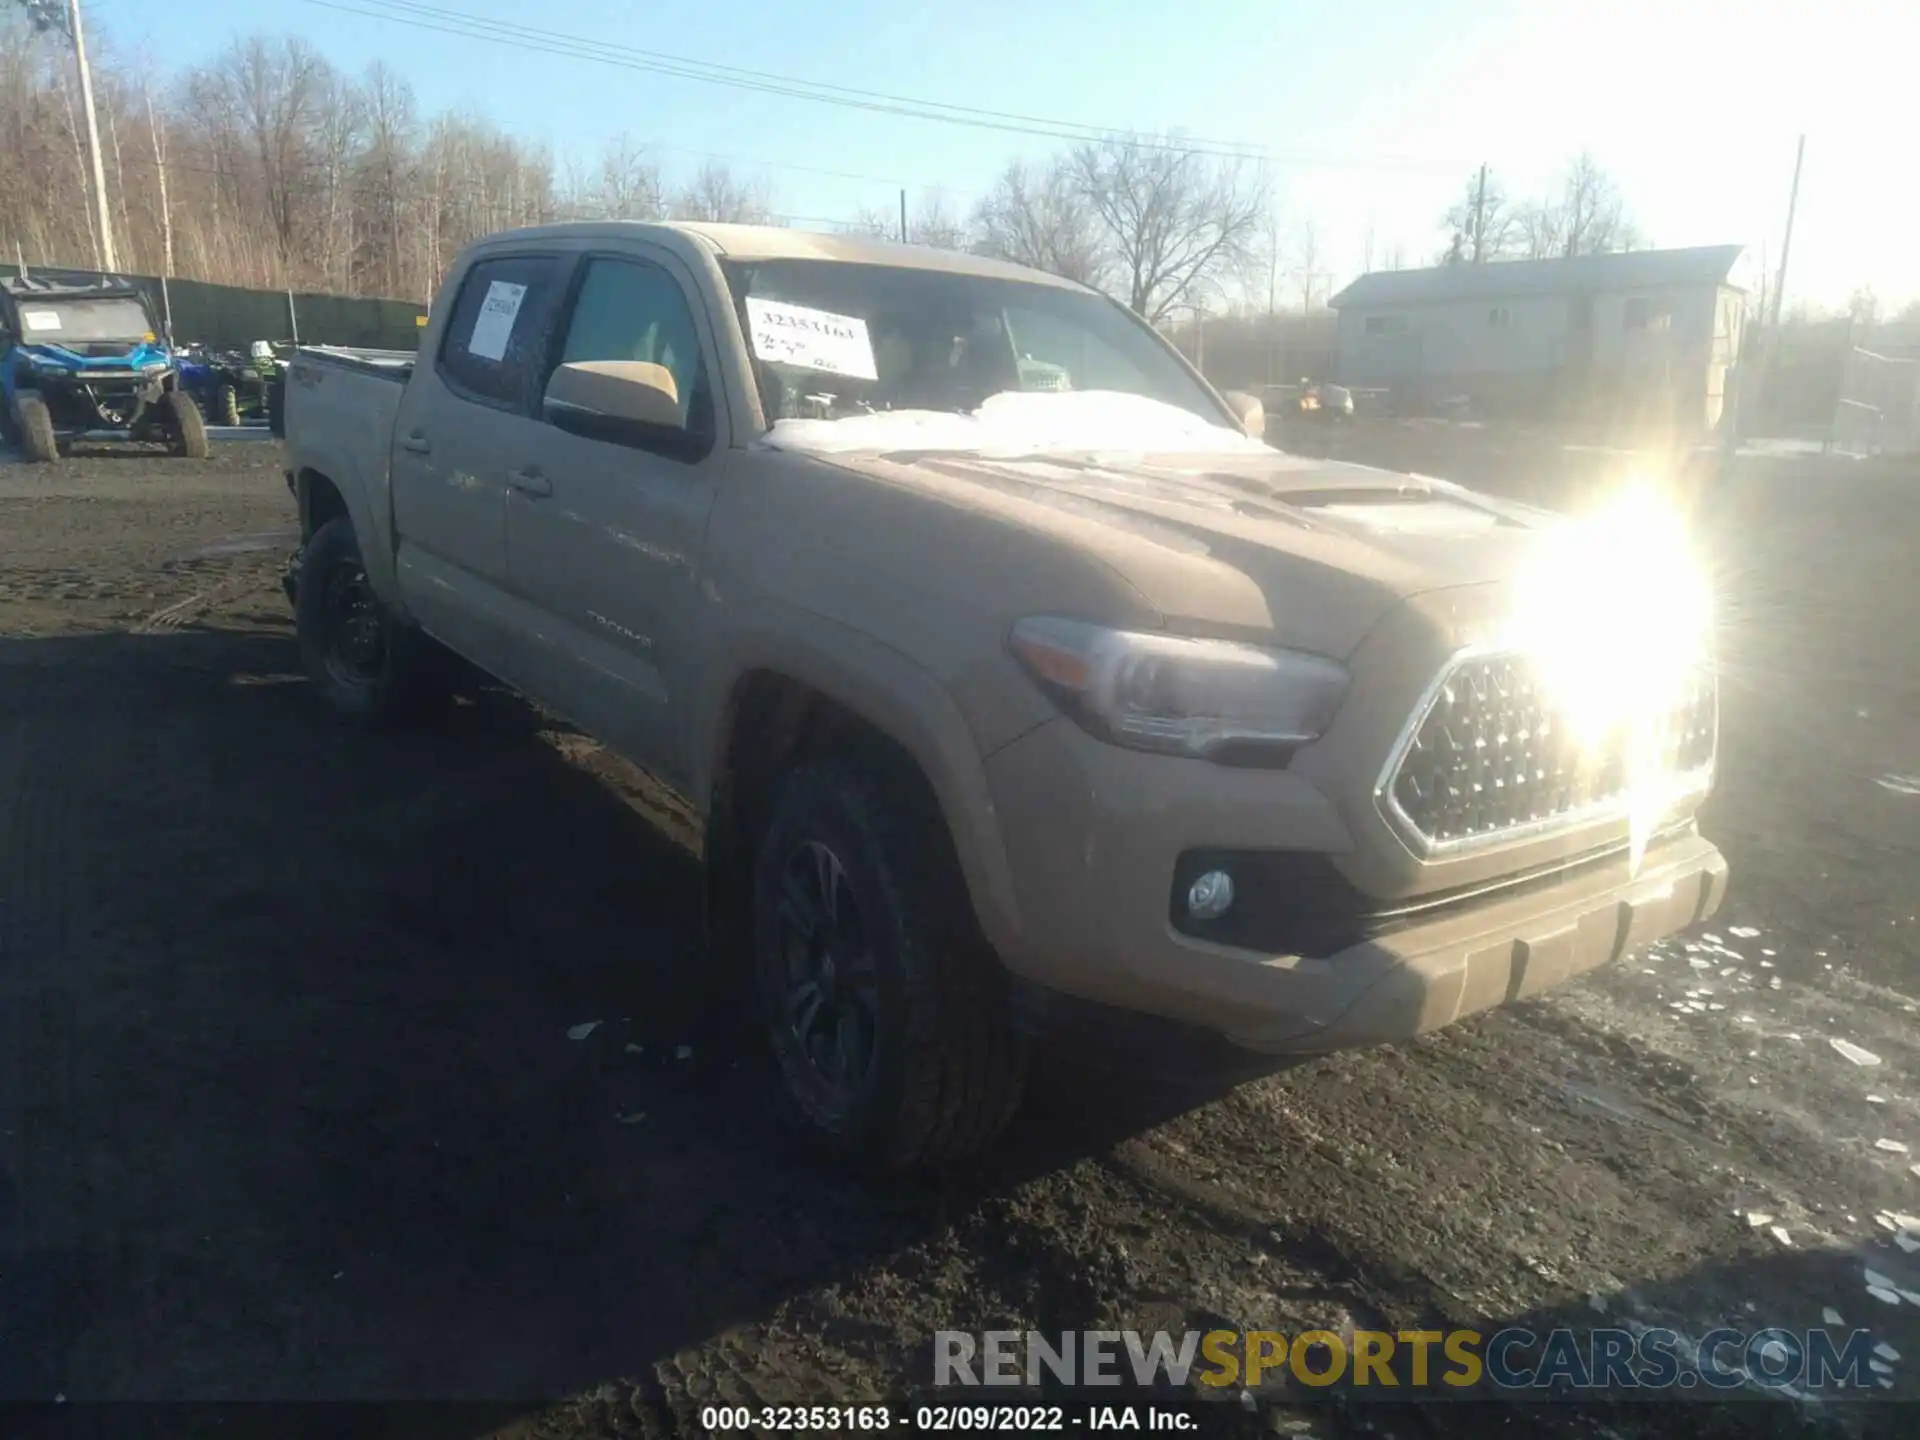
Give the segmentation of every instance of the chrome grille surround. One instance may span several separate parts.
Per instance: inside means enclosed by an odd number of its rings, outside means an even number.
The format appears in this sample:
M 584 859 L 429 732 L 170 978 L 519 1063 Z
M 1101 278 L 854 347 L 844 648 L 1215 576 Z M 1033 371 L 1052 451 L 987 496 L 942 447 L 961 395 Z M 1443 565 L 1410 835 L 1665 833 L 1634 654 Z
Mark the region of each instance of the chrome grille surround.
M 1557 720 L 1526 657 L 1510 649 L 1474 647 L 1451 656 L 1414 709 L 1376 784 L 1375 803 L 1400 838 L 1421 858 L 1430 859 L 1532 839 L 1626 814 L 1625 754 L 1616 740 L 1598 755 L 1582 755 Z M 1717 683 L 1712 664 L 1706 664 L 1661 724 L 1661 747 L 1676 781 L 1676 799 L 1704 794 L 1711 786 L 1717 747 Z

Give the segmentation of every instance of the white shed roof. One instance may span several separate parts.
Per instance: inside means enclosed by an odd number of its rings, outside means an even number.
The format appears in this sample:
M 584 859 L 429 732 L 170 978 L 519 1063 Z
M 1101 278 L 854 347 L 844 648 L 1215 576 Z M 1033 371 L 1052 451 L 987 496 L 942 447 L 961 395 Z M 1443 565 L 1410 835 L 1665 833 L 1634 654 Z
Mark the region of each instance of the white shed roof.
M 1536 260 L 1459 264 L 1416 270 L 1370 272 L 1359 277 L 1329 301 L 1331 308 L 1385 307 L 1434 303 L 1460 299 L 1486 299 L 1543 294 L 1574 294 L 1633 289 L 1723 284 L 1743 248 L 1739 244 L 1678 249 L 1604 253 Z

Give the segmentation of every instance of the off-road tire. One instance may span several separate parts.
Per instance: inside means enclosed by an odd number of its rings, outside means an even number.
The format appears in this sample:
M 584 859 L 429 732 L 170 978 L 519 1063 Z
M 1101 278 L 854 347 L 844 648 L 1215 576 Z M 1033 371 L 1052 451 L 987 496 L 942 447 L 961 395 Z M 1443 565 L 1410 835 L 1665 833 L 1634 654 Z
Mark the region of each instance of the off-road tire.
M 364 567 L 355 534 L 347 517 L 337 517 L 318 529 L 301 551 L 298 578 L 293 595 L 297 636 L 305 670 L 317 693 L 333 712 L 360 726 L 371 729 L 423 719 L 437 713 L 450 698 L 443 652 L 418 631 L 379 607 L 383 646 L 377 672 L 360 681 L 348 677 L 333 648 L 337 642 L 328 618 L 329 582 L 336 570 L 356 571 L 364 580 Z
M 753 959 L 763 1017 L 790 1110 L 834 1151 L 885 1170 L 945 1165 L 985 1150 L 1019 1108 L 1026 1068 L 1024 1044 L 1011 1023 L 1007 975 L 979 932 L 945 824 L 924 788 L 884 767 L 847 759 L 806 762 L 784 777 L 758 848 L 752 878 Z M 786 1024 L 781 999 L 786 976 L 778 919 L 783 875 L 794 852 L 809 840 L 826 844 L 840 860 L 868 936 L 880 996 L 871 1072 L 860 1096 L 844 1107 L 824 1104 L 806 1082 L 806 1065 Z
M 159 405 L 164 413 L 162 425 L 171 454 L 177 458 L 206 459 L 210 452 L 204 418 L 190 394 L 181 388 L 165 392 Z
M 223 384 L 216 394 L 213 414 L 216 423 L 229 427 L 235 427 L 241 424 L 241 414 L 238 391 L 233 385 Z
M 270 433 L 277 438 L 285 439 L 285 412 L 286 378 L 283 372 L 268 380 L 264 400 Z
M 50 463 L 59 457 L 60 449 L 50 410 L 42 397 L 36 392 L 20 391 L 15 396 L 15 426 L 22 458 L 31 463 Z

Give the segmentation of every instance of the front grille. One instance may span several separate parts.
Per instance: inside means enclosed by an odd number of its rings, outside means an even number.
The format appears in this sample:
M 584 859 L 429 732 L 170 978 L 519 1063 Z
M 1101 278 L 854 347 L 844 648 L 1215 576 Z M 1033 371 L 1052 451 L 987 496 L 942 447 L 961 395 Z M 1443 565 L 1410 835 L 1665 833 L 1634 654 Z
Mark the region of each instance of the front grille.
M 1531 665 L 1520 655 L 1498 654 L 1463 659 L 1445 676 L 1392 773 L 1388 792 L 1398 814 L 1428 848 L 1456 847 L 1599 812 L 1624 799 L 1628 779 L 1624 736 L 1591 748 L 1581 746 L 1555 713 Z M 1656 724 L 1655 743 L 1663 769 L 1677 776 L 1704 776 L 1713 759 L 1716 731 L 1716 688 L 1711 672 L 1704 669 Z

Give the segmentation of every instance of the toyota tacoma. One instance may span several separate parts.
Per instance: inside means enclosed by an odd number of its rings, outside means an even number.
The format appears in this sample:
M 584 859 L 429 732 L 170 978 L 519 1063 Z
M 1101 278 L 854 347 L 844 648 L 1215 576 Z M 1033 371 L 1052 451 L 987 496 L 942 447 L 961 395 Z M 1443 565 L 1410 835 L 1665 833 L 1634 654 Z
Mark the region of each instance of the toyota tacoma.
M 890 1165 L 943 1161 L 984 1147 L 1016 1108 L 1034 1035 L 1068 1011 L 1213 1037 L 1233 1053 L 1281 1056 L 1404 1039 L 1556 985 L 1714 912 L 1727 868 L 1693 820 L 1713 777 L 1717 724 L 1710 596 L 1679 524 L 1644 493 L 1576 519 L 1504 502 L 1437 480 L 1291 456 L 1265 445 L 1258 401 L 1217 391 L 1144 321 L 1084 286 L 989 259 L 851 238 L 722 225 L 583 223 L 508 232 L 477 242 L 452 268 L 416 353 L 301 350 L 288 368 L 284 444 L 303 540 L 289 585 L 312 684 L 335 709 L 372 725 L 419 711 L 444 683 L 446 650 L 526 694 L 651 771 L 699 814 L 715 954 L 740 956 L 791 1106 L 835 1147 Z

